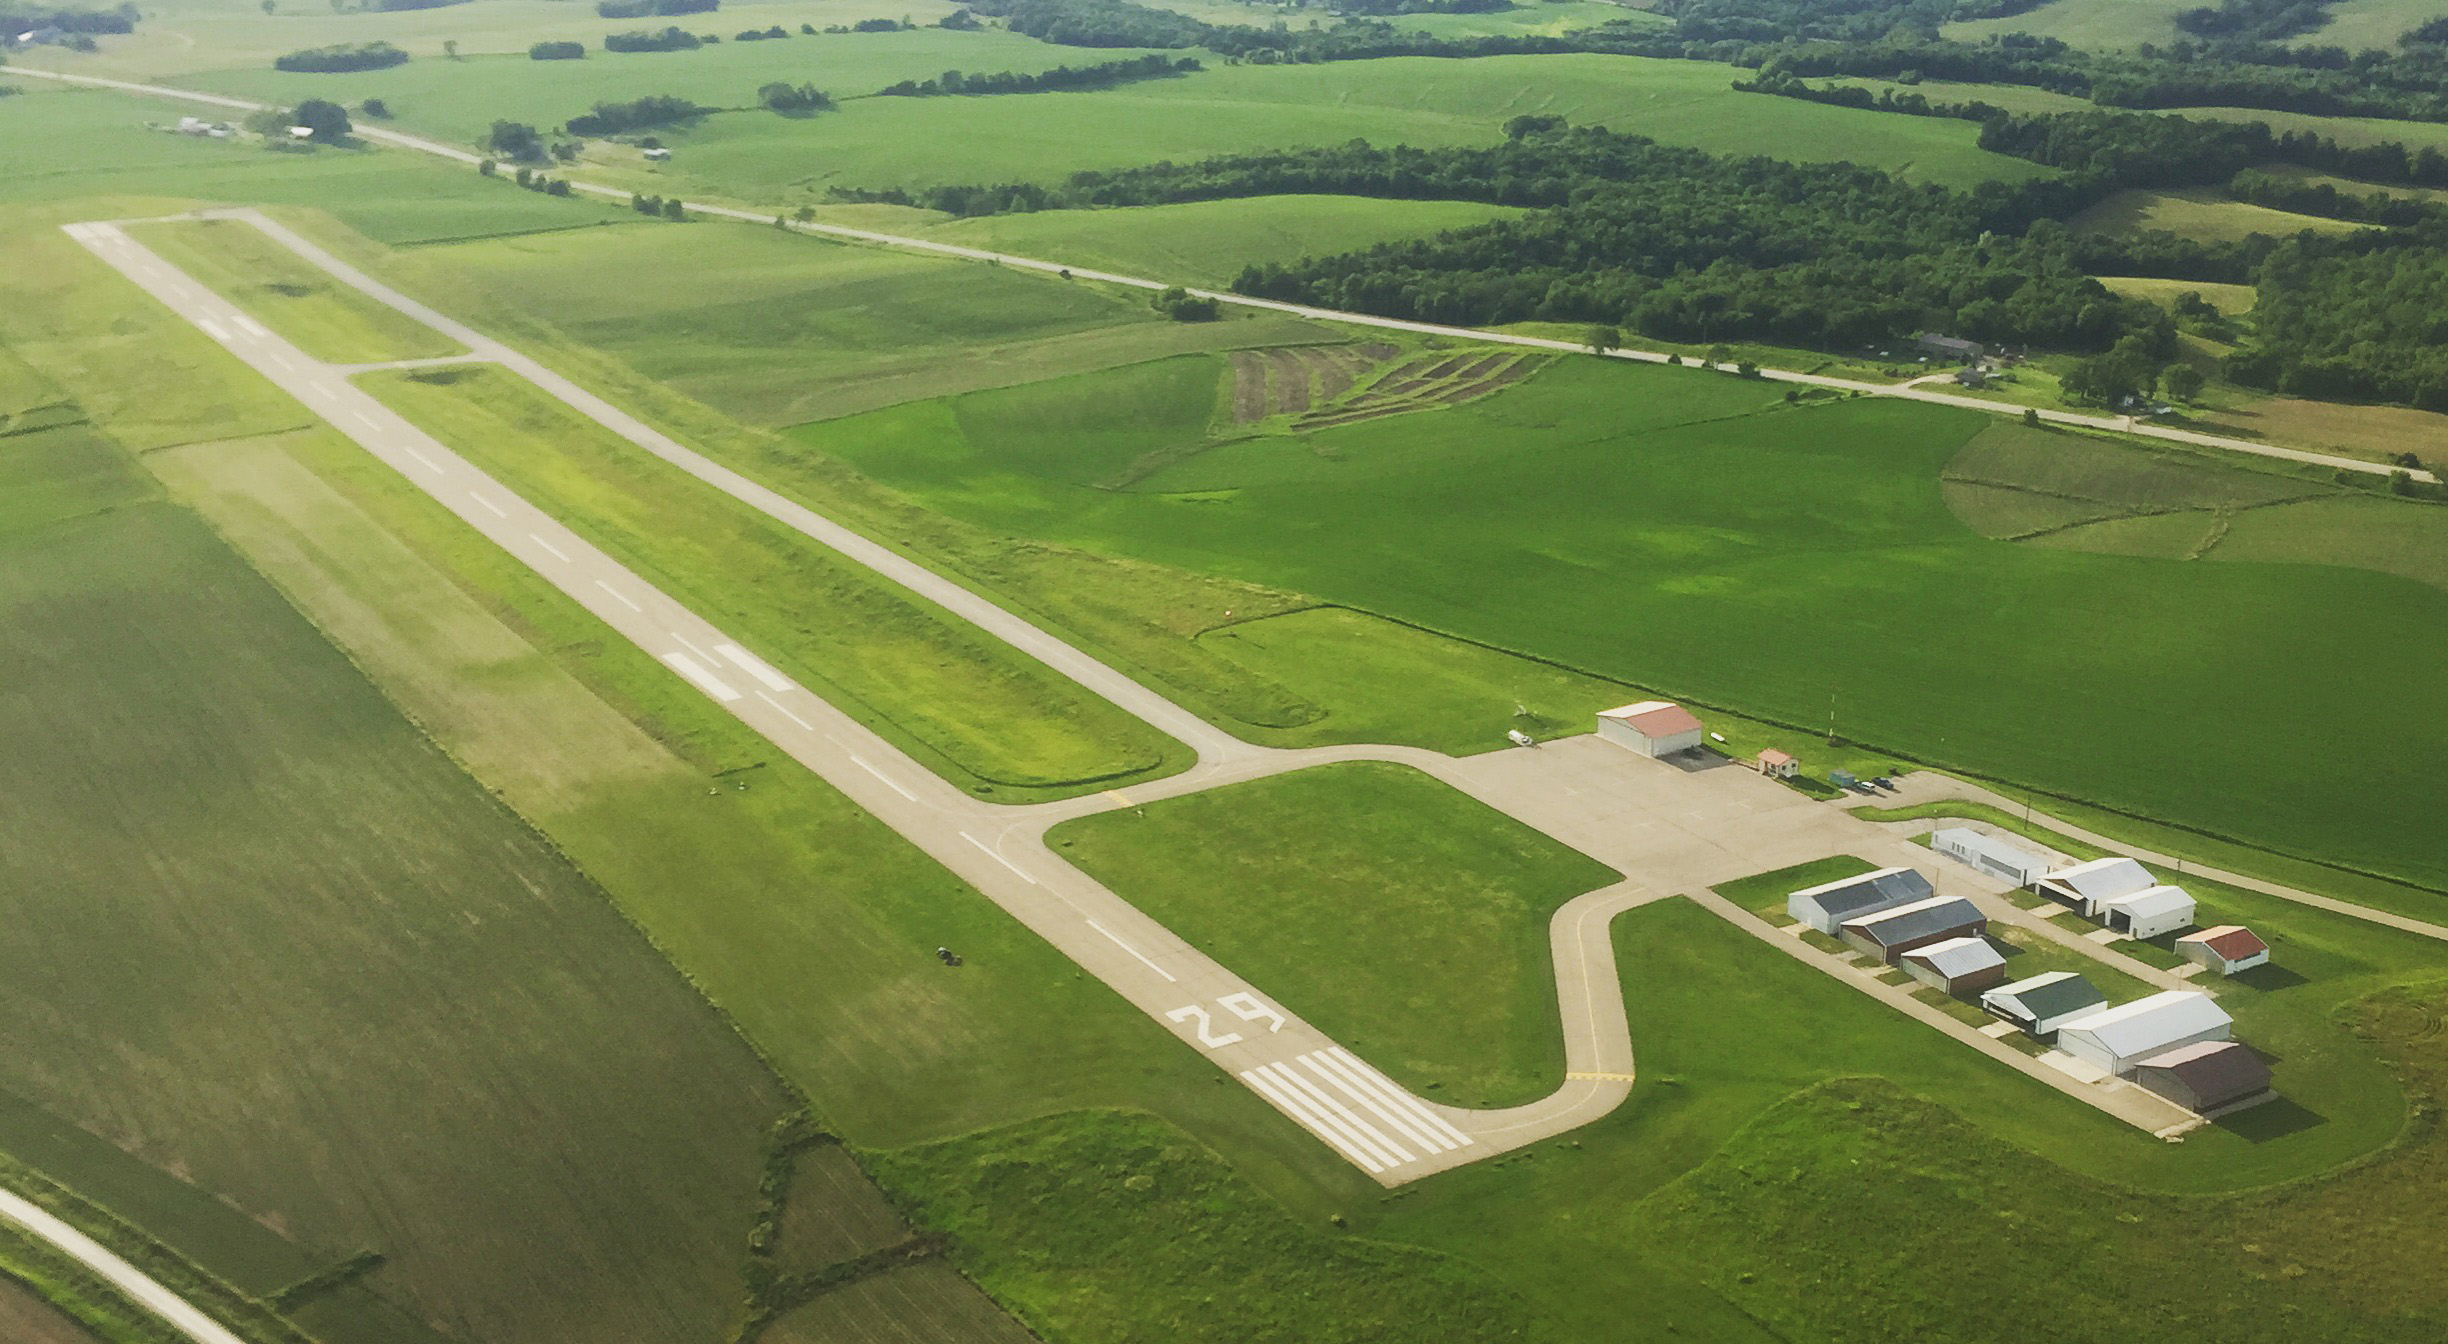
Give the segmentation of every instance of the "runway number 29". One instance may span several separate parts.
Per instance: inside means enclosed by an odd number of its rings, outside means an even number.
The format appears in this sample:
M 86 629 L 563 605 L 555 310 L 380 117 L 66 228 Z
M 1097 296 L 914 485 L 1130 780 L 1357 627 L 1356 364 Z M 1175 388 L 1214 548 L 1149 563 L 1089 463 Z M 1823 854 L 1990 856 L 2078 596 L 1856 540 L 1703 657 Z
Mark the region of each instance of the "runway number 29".
M 1167 1012 L 1167 1018 L 1176 1023 L 1193 1022 L 1196 1039 L 1205 1048 L 1218 1049 L 1240 1042 L 1244 1036 L 1234 1031 L 1219 1036 L 1213 1032 L 1213 1019 L 1205 1006 L 1193 1004 Z M 1267 1005 L 1252 994 L 1244 992 L 1225 996 L 1216 1001 L 1218 1006 L 1245 1022 L 1266 1022 L 1270 1031 L 1281 1031 L 1287 1020 L 1283 1014 Z

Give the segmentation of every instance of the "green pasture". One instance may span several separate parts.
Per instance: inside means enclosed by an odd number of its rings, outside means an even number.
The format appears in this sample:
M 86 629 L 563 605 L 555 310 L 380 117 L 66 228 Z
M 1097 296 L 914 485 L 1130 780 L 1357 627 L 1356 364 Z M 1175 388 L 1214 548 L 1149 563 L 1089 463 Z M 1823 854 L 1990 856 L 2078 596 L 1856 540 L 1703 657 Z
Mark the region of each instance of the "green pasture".
M 2339 234 L 2354 232 L 2359 226 L 2350 222 L 2289 212 L 2238 201 L 2213 188 L 2183 188 L 2161 191 L 2131 190 L 2118 192 L 2078 213 L 2068 223 L 2079 232 L 2117 234 L 2164 231 L 2197 241 L 2213 243 L 2239 241 L 2256 233 L 2284 239 L 2305 232 Z
M 1492 143 L 1511 116 L 1542 111 L 1723 153 L 1762 153 L 1809 162 L 1853 161 L 1955 186 L 2045 175 L 2038 165 L 1977 149 L 1975 125 L 1733 93 L 1728 68 L 1706 63 L 1576 54 L 1469 59 L 1400 58 L 1308 65 L 1215 65 L 1195 75 L 1090 92 L 974 98 L 862 99 L 808 120 L 789 120 L 763 111 L 714 115 L 663 139 L 676 153 L 650 180 L 777 205 L 820 200 L 829 187 L 914 189 L 949 183 L 1058 180 L 1078 171 L 1362 139 L 1427 147 Z
M 1381 242 L 1406 241 L 1521 213 L 1511 208 L 1450 201 L 1398 201 L 1339 196 L 1277 196 L 1091 211 L 1051 211 L 953 221 L 924 230 L 932 238 L 1024 257 L 1053 259 L 1081 267 L 1195 285 L 1226 286 L 1247 266 L 1359 250 Z
M 547 508 L 665 591 L 720 623 L 946 777 L 981 795 L 1023 798 L 1058 795 L 1168 772 L 1188 763 L 1188 750 L 1017 652 L 816 543 L 654 459 L 504 371 L 471 369 L 363 375 L 364 386 L 523 496 Z
M 2328 22 L 2309 33 L 2292 40 L 2296 46 L 2339 46 L 2353 53 L 2376 48 L 2393 52 L 2404 33 L 2442 16 L 2436 0 L 2342 0 L 2327 9 Z
M 1063 823 L 1048 838 L 1062 855 L 1413 1090 L 1457 1106 L 1502 1106 L 1533 1100 L 1560 1085 L 1563 1062 L 1547 936 L 1548 916 L 1568 899 L 1620 879 L 1613 871 L 1408 767 L 1363 762 L 1325 766 Z
M 366 363 L 465 354 L 460 344 L 416 320 L 341 283 L 250 224 L 227 218 L 135 226 L 130 237 L 259 319 L 309 357 L 331 363 Z
M 1248 458 L 1237 481 L 1210 473 L 1197 494 L 1095 492 L 1010 464 L 982 393 L 949 421 L 970 443 L 938 441 L 924 457 L 885 450 L 932 408 L 908 407 L 810 428 L 800 440 L 976 525 L 1279 587 L 1786 724 L 1835 724 L 1839 736 L 2344 865 L 2442 884 L 2448 861 L 2422 806 L 2436 665 L 2448 619 L 2439 590 L 2388 574 L 2310 565 L 2195 565 L 1985 542 L 1952 516 L 1937 483 L 1958 448 L 1991 423 L 1979 414 L 1863 399 L 1785 407 L 1754 383 L 1705 372 L 1568 361 L 1483 402 L 1322 432 Z M 2332 741 L 2360 735 L 2363 704 L 2401 705 L 2394 750 L 2290 757 L 2285 790 L 2231 788 L 2267 768 L 2250 736 L 2206 725 L 2321 719 Z M 1070 380 L 1087 415 L 1111 374 Z M 2035 623 L 2083 634 L 2035 644 Z
M 2129 48 L 2146 43 L 2165 45 L 2183 36 L 2174 26 L 2175 15 L 2192 6 L 2185 0 L 2049 0 L 2036 8 L 1998 18 L 1954 22 L 1943 25 L 1942 34 L 1953 40 L 1977 42 L 1994 35 L 2025 33 L 2056 38 L 2076 47 L 2105 50 Z
M 764 1125 L 782 1104 L 778 1084 L 578 873 L 441 755 L 263 582 L 188 513 L 152 502 L 17 535 L 0 561 L 0 617 L 9 627 L 5 831 L 21 839 L 4 860 L 6 1088 L 261 1218 L 328 1264 L 370 1248 L 386 1257 L 367 1284 L 414 1317 L 530 1339 L 701 1339 L 729 1319 Z M 77 1188 L 83 1171 L 71 1161 L 46 1173 Z M 179 1247 L 210 1266 L 217 1245 Z
M 2177 298 L 2187 292 L 2197 293 L 2226 316 L 2241 316 L 2248 313 L 2257 302 L 2257 291 L 2250 285 L 2171 280 L 2157 277 L 2134 277 L 2100 276 L 2100 283 L 2115 293 L 2127 297 L 2144 299 L 2171 308 Z

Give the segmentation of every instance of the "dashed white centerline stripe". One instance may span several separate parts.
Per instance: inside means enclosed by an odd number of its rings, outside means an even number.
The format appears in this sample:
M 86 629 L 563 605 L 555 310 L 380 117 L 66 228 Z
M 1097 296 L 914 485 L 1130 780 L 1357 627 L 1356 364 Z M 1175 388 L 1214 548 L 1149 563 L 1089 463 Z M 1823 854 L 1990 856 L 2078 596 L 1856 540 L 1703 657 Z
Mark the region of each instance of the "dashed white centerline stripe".
M 230 338 L 226 331 L 217 324 L 208 319 L 198 318 L 196 323 L 206 334 L 217 342 L 227 344 Z
M 802 719 L 770 694 L 760 690 L 757 696 L 803 730 L 814 731 L 813 726 Z
M 470 497 L 498 517 L 507 518 L 508 513 L 488 497 L 478 492 L 470 491 Z
M 964 830 L 962 835 L 968 842 L 997 861 L 1016 875 L 1036 886 L 1036 880 L 992 848 Z M 859 759 L 853 756 L 854 762 Z M 872 771 L 874 767 L 867 767 Z
M 271 335 L 270 331 L 261 324 L 250 317 L 241 314 L 235 319 L 238 325 L 254 336 L 261 337 L 267 337 Z
M 432 459 L 413 447 L 403 447 L 403 451 L 420 464 L 439 475 L 443 469 Z
M 600 579 L 596 581 L 597 586 L 635 612 L 642 612 L 642 608 L 639 604 L 606 581 Z
M 772 691 L 784 692 L 794 689 L 793 683 L 767 664 L 732 642 L 716 645 L 716 652 L 739 667 Z
M 1317 1118 L 1304 1103 L 1288 1095 L 1259 1070 L 1249 1070 L 1239 1075 L 1244 1082 L 1264 1097 L 1281 1112 L 1306 1128 L 1372 1174 L 1382 1173 L 1386 1165 L 1359 1149 Z
M 686 637 L 674 631 L 671 636 L 687 650 L 705 663 L 709 669 L 719 668 L 720 664 L 715 658 Z
M 537 544 L 561 562 L 566 563 L 570 562 L 570 557 L 542 535 L 531 532 L 530 536 Z
M 852 753 L 849 758 L 861 768 L 889 786 L 908 800 L 915 801 L 916 797 L 913 793 L 872 764 Z M 969 837 L 974 845 L 978 843 L 973 837 Z M 1006 862 L 1007 867 L 1011 866 Z
M 360 424 L 369 429 L 379 429 L 379 423 L 363 409 L 351 410 L 351 416 Z
M 700 689 L 719 701 L 727 703 L 741 698 L 739 692 L 699 665 L 685 653 L 673 652 L 662 655 L 663 660 Z
M 1093 919 L 1086 920 L 1090 927 L 1101 934 L 1169 982 L 1177 982 L 1176 977 L 1121 938 Z

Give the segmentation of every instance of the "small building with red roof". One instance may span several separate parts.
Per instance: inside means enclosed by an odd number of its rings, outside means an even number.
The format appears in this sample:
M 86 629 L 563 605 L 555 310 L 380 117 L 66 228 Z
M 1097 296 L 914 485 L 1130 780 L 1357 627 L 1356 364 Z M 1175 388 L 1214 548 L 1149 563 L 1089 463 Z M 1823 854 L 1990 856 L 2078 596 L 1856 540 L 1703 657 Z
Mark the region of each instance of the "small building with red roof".
M 1600 737 L 1627 747 L 1644 756 L 1656 758 L 1699 749 L 1704 734 L 1701 722 L 1681 706 L 1663 700 L 1651 700 L 1602 711 L 1597 716 L 1597 732 Z
M 2224 976 L 2231 976 L 2241 971 L 2267 964 L 2271 952 L 2264 941 L 2243 926 L 2220 925 L 2177 939 L 2173 948 L 2182 956 Z

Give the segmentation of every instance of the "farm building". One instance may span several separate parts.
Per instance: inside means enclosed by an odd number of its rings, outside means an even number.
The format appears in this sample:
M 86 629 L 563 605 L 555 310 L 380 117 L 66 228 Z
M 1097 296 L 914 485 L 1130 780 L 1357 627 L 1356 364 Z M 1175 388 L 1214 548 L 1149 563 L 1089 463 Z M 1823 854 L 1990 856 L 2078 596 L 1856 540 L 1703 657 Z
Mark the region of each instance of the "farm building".
M 2152 938 L 2184 928 L 2194 923 L 2196 902 L 2178 886 L 2157 885 L 2138 892 L 2112 898 L 2102 903 L 2098 916 L 2108 927 L 2138 938 Z
M 2266 964 L 2271 951 L 2263 940 L 2242 926 L 2221 925 L 2175 940 L 2174 949 L 2178 954 L 2224 976 Z
M 1848 944 L 1892 966 L 1904 953 L 1933 943 L 1981 934 L 1986 929 L 1987 919 L 1968 899 L 1937 896 L 1850 919 L 1840 926 L 1840 936 Z
M 1798 763 L 1794 757 L 1780 750 L 1769 749 L 1761 751 L 1756 760 L 1756 767 L 1760 773 L 1776 778 L 1791 778 L 1798 773 Z
M 1922 333 L 1915 339 L 1919 348 L 1929 354 L 1968 363 L 1985 358 L 1988 353 L 1987 347 L 1979 342 L 1932 333 Z
M 2101 1067 L 2118 1076 L 2130 1075 L 2141 1061 L 2184 1046 L 2228 1040 L 2233 1020 L 2203 992 L 2172 989 L 2063 1023 L 2056 1036 L 2059 1049 Z
M 2156 879 L 2134 859 L 2122 857 L 2106 857 L 2044 874 L 2034 884 L 2035 890 L 2068 906 L 2087 917 L 2098 918 L 2101 904 L 2112 898 L 2134 894 L 2158 885 Z
M 2047 1039 L 2064 1023 L 2094 1013 L 2106 1006 L 2106 996 L 2083 977 L 2075 972 L 2055 971 L 2002 985 L 1981 995 L 1981 1007 L 1990 1014 L 2011 1023 L 2035 1038 Z
M 1879 870 L 1790 893 L 1786 907 L 1789 916 L 1828 936 L 1835 937 L 1846 920 L 1932 897 L 1935 890 L 1926 877 L 1914 869 L 1898 867 Z
M 2042 855 L 1966 827 L 1939 829 L 1929 839 L 1933 850 L 2018 887 L 2028 887 L 2046 873 L 2049 860 Z
M 1642 755 L 1655 758 L 1700 748 L 1704 730 L 1699 720 L 1682 707 L 1666 701 L 1651 700 L 1600 712 L 1597 717 L 1598 736 L 1630 748 Z
M 2272 1086 L 2269 1067 L 2254 1051 L 2234 1041 L 2204 1041 L 2158 1054 L 2137 1063 L 2132 1076 L 2134 1083 L 2199 1114 L 2265 1096 Z
M 1950 994 L 1978 992 L 2000 984 L 2005 978 L 2005 958 L 1984 936 L 1966 936 L 1930 943 L 1903 953 L 1898 963 L 1910 976 Z

